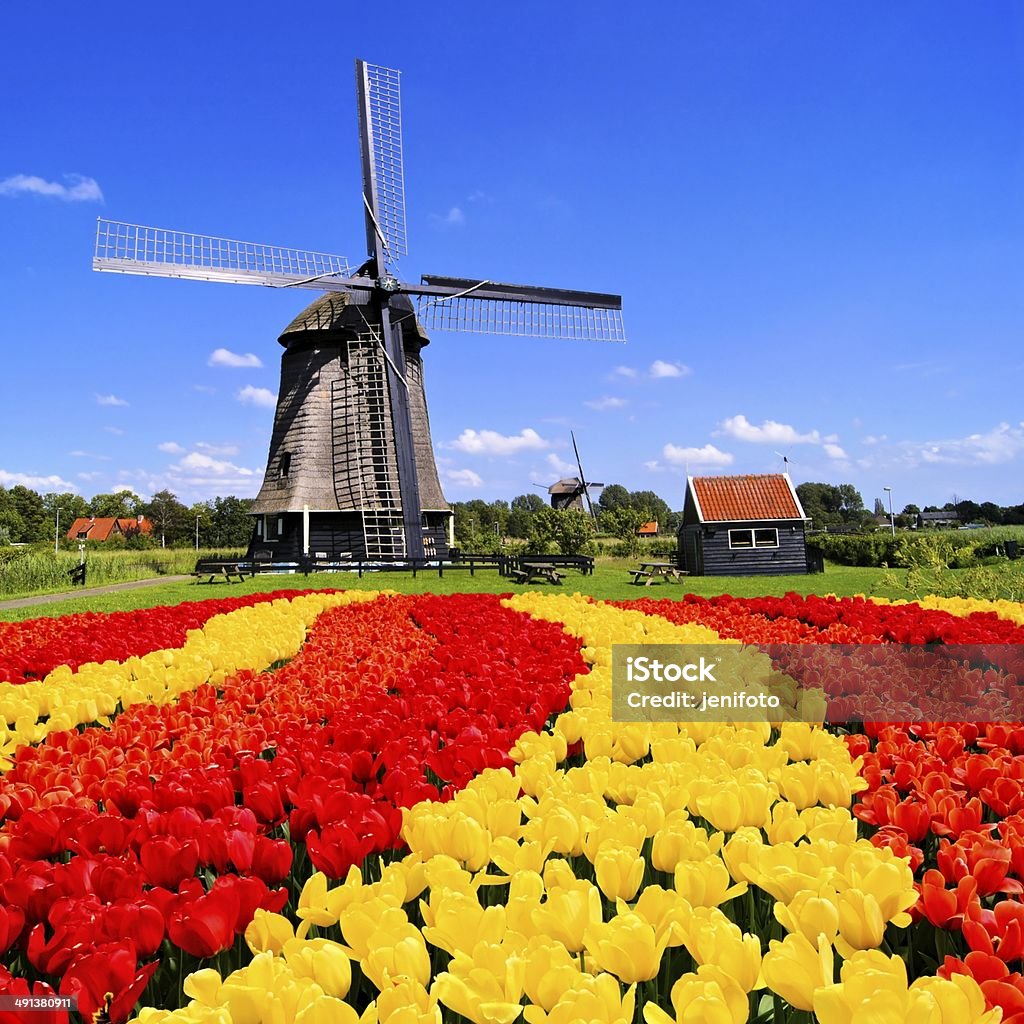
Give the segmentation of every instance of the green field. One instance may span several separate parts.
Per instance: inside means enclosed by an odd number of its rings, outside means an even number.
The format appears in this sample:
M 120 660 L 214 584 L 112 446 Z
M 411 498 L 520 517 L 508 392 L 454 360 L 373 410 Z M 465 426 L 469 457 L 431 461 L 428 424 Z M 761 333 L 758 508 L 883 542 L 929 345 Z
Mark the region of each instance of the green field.
M 361 579 L 354 573 L 322 573 L 309 576 L 266 574 L 246 579 L 245 583 L 197 583 L 191 580 L 172 582 L 88 597 L 69 594 L 66 600 L 16 609 L 0 609 L 0 620 L 13 621 L 85 611 L 108 612 L 283 589 L 386 589 L 413 594 L 432 592 L 442 594 L 465 592 L 501 593 L 529 589 L 559 591 L 557 587 L 539 583 L 520 588 L 488 568 L 470 576 L 467 570 L 449 571 L 439 580 L 436 571 L 420 572 L 415 579 L 408 572 L 367 572 Z M 635 564 L 626 560 L 602 560 L 591 577 L 569 571 L 560 590 L 570 593 L 577 592 L 600 599 L 678 598 L 689 592 L 708 597 L 723 594 L 744 597 L 783 594 L 787 592 L 847 595 L 862 594 L 895 598 L 908 596 L 904 589 L 887 585 L 887 570 L 829 565 L 825 574 L 769 577 L 694 577 L 681 584 L 662 582 L 646 587 L 632 585 L 627 570 Z

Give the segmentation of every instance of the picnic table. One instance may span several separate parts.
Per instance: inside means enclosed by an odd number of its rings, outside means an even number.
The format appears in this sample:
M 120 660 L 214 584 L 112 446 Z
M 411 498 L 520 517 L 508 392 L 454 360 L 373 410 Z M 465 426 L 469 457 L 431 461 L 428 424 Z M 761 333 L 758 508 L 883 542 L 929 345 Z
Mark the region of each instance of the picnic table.
M 555 565 L 544 563 L 526 563 L 517 568 L 510 569 L 509 574 L 516 583 L 528 583 L 540 580 L 544 580 L 552 584 L 560 585 L 565 574 L 559 571 Z
M 238 559 L 233 560 L 199 559 L 191 575 L 197 578 L 197 582 L 202 582 L 202 577 L 208 576 L 206 582 L 212 584 L 217 577 L 223 577 L 229 584 L 236 576 L 239 582 L 244 582 L 244 573 Z
M 688 575 L 688 571 L 680 569 L 676 563 L 661 561 L 640 562 L 640 569 L 629 570 L 633 578 L 633 583 L 637 585 L 643 580 L 645 586 L 649 586 L 654 580 L 665 579 L 669 581 L 681 582 L 683 577 Z

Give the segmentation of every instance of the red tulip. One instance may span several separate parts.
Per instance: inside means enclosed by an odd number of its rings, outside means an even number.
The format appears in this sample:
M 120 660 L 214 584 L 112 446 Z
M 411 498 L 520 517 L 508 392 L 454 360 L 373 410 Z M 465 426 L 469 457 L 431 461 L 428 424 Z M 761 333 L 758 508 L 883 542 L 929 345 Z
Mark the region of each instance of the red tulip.
M 87 1020 L 104 1011 L 111 1024 L 123 1024 L 128 1018 L 158 965 L 156 961 L 141 967 L 137 966 L 135 949 L 130 941 L 99 946 L 75 959 L 64 975 L 59 988 L 60 994 L 77 996 L 79 1013 Z
M 183 897 L 177 902 L 168 919 L 168 934 L 171 941 L 193 956 L 204 957 L 212 956 L 232 945 L 235 935 L 235 926 L 239 913 L 239 894 L 230 887 L 215 888 L 208 893 L 199 897 L 189 896 Z

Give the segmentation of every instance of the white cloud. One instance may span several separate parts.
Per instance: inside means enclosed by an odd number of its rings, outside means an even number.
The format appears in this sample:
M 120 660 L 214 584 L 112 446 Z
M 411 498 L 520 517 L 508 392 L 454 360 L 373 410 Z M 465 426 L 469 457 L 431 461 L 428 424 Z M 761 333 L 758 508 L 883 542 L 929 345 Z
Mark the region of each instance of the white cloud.
M 102 461 L 111 461 L 111 457 L 109 455 L 93 453 L 85 450 L 76 449 L 68 452 L 69 457 L 82 458 L 90 458 Z
M 165 453 L 173 455 L 179 455 L 184 453 L 186 449 L 177 443 L 172 441 L 168 441 L 157 445 L 158 450 Z
M 741 414 L 726 419 L 720 426 L 721 432 L 742 441 L 755 443 L 792 444 L 819 444 L 822 440 L 819 431 L 813 430 L 808 433 L 801 434 L 794 427 L 771 420 L 766 420 L 759 427 L 751 423 Z
M 99 405 L 111 407 L 126 407 L 130 404 L 125 400 L 113 394 L 101 395 L 103 394 L 96 394 L 96 400 Z
M 122 436 L 125 434 L 125 430 L 121 428 L 113 426 L 108 426 L 103 428 L 104 431 L 112 435 L 117 436 Z
M 276 397 L 273 392 L 266 388 L 259 387 L 255 387 L 251 385 L 245 385 L 236 395 L 237 400 L 243 403 L 266 408 L 275 408 L 276 404 Z
M 462 227 L 465 223 L 465 216 L 463 210 L 458 206 L 452 206 L 445 215 L 432 214 L 431 219 L 435 224 L 453 227 Z
M 48 492 L 77 491 L 77 487 L 73 484 L 54 474 L 47 476 L 6 471 L 0 469 L 0 485 L 7 488 L 19 485 L 44 493 Z
M 655 360 L 651 365 L 648 372 L 650 377 L 654 379 L 676 378 L 688 375 L 692 372 L 691 369 L 683 364 L 659 360 Z
M 454 470 L 446 470 L 443 474 L 446 480 L 457 486 L 476 489 L 483 485 L 483 479 L 477 473 L 470 469 L 458 469 Z
M 91 472 L 79 472 L 75 475 L 80 479 L 86 481 L 92 481 L 102 476 L 102 474 L 98 471 L 93 471 Z
M 217 460 L 208 455 L 198 452 L 190 452 L 173 468 L 186 470 L 195 473 L 210 473 L 218 475 L 230 473 L 248 477 L 255 475 L 253 470 L 238 466 L 226 461 Z
M 606 411 L 623 408 L 628 404 L 627 400 L 620 397 L 604 396 L 599 399 L 584 401 L 584 405 L 597 411 Z
M 211 386 L 199 384 L 193 385 L 193 389 L 198 392 L 211 395 L 216 393 L 216 389 Z
M 889 438 L 884 434 L 879 435 L 867 435 L 862 439 L 862 443 L 866 445 L 876 445 L 885 442 Z
M 234 444 L 212 444 L 200 441 L 194 445 L 195 449 L 214 457 L 221 456 L 233 456 L 238 455 L 240 450 L 238 446 Z
M 684 377 L 692 373 L 691 368 L 681 363 L 655 359 L 645 372 L 633 367 L 622 365 L 615 367 L 609 377 L 612 381 L 617 378 L 636 379 L 643 377 L 651 379 L 667 379 Z
M 574 465 L 564 460 L 557 454 L 553 452 L 546 457 L 547 463 L 555 472 L 564 476 L 571 473 L 578 474 L 578 468 Z
M 682 447 L 669 443 L 664 446 L 662 454 L 669 463 L 680 466 L 727 466 L 733 463 L 734 457 L 731 453 L 723 452 L 710 443 L 700 447 Z
M 918 447 L 917 454 L 923 462 L 966 465 L 977 464 L 994 465 L 1013 461 L 1024 452 L 1024 430 L 1004 422 L 986 433 L 975 433 L 963 438 L 930 442 Z
M 847 454 L 842 447 L 833 443 L 824 443 L 823 448 L 826 455 L 831 459 L 840 460 L 844 460 L 848 458 Z
M 65 183 L 53 182 L 34 175 L 17 174 L 0 181 L 0 194 L 13 197 L 29 194 L 59 199 L 70 202 L 103 202 L 103 194 L 95 179 L 75 174 L 64 175 Z
M 256 354 L 250 353 L 241 354 L 233 352 L 225 348 L 216 348 L 208 360 L 208 365 L 212 367 L 251 368 L 260 368 L 264 365 L 261 360 Z
M 662 471 L 662 464 L 657 460 L 648 460 L 643 464 L 646 469 L 656 472 Z
M 137 494 L 136 490 L 132 485 L 124 484 L 113 486 L 111 493 L 115 494 L 125 492 Z
M 517 435 L 504 435 L 492 430 L 484 430 L 478 431 L 467 427 L 449 447 L 468 454 L 498 456 L 513 455 L 525 450 L 542 450 L 551 447 L 550 442 L 544 439 L 533 428 L 525 428 Z

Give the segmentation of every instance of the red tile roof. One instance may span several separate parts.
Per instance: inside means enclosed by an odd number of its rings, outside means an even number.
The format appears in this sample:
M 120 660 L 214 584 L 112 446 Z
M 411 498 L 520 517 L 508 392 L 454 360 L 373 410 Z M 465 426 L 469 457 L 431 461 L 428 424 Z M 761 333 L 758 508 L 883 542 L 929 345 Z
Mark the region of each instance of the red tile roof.
M 119 534 L 127 536 L 140 532 L 146 534 L 152 533 L 152 523 L 143 516 L 141 523 L 134 517 L 117 518 L 111 517 L 80 517 L 73 522 L 67 533 L 67 538 L 72 540 L 80 539 L 80 534 L 84 534 L 85 540 L 106 541 L 113 535 Z
M 637 530 L 637 534 L 642 536 L 647 535 L 657 535 L 659 530 L 658 522 L 655 520 L 640 525 Z
M 705 522 L 722 522 L 804 518 L 789 477 L 783 474 L 735 476 L 693 477 L 690 482 L 698 503 L 701 520 Z

